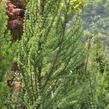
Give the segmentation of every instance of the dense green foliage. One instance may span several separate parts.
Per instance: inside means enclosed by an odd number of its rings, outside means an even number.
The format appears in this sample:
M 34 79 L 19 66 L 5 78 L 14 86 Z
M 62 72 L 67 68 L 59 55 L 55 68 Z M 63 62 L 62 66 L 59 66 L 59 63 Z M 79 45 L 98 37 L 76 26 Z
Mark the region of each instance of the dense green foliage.
M 7 85 L 5 84 L 5 80 L 6 72 L 9 71 L 11 62 L 12 62 L 14 56 L 15 50 L 14 52 L 15 48 L 15 44 L 12 45 L 10 40 L 11 38 L 9 33 L 7 29 L 7 21 L 6 10 L 6 6 L 4 2 L 2 3 L 4 4 L 0 4 L 0 108 L 2 109 L 5 107 L 3 107 L 4 105 L 4 101 L 6 101 L 8 93 Z
M 108 43 L 105 47 L 104 36 L 108 39 L 108 12 L 108 0 L 95 0 L 95 2 L 80 0 L 31 0 L 27 2 L 26 7 L 23 30 L 23 34 L 21 40 L 17 42 L 11 42 L 11 35 L 7 29 L 7 23 L 8 19 L 6 13 L 6 8 L 5 3 L 0 4 L 0 109 L 64 109 L 109 109 L 109 73 L 108 48 Z M 12 67 L 12 63 L 13 59 L 17 63 L 17 67 L 13 72 Z M 101 4 L 104 4 L 102 8 L 101 10 Z M 100 18 L 96 17 L 100 14 Z

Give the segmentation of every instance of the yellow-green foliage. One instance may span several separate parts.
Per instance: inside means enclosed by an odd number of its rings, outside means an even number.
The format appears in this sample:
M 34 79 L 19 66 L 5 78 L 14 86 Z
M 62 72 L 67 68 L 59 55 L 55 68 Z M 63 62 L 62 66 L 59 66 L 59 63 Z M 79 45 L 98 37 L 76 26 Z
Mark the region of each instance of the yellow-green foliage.
M 46 0 L 48 1 L 40 0 L 32 0 L 27 4 L 24 23 L 24 33 L 22 37 L 22 39 L 19 44 L 19 48 L 17 60 L 19 64 L 20 68 L 20 71 L 23 77 L 24 88 L 26 89 L 23 96 L 24 98 L 25 105 L 27 105 L 29 109 L 30 108 L 37 108 L 50 109 L 63 108 L 63 103 L 67 107 L 74 104 L 76 107 L 75 101 L 78 101 L 78 97 L 77 100 L 73 99 L 74 94 L 70 95 L 71 91 L 73 94 L 75 89 L 73 90 L 70 88 L 74 85 L 68 84 L 68 80 L 73 82 L 72 76 L 73 79 L 73 73 L 75 73 L 74 75 L 79 76 L 75 74 L 76 70 L 76 67 L 80 66 L 80 65 L 84 60 L 83 55 L 83 51 L 80 46 L 80 41 L 82 37 L 82 29 L 80 17 L 74 10 L 72 10 L 71 5 L 72 5 L 69 0 Z M 29 99 L 30 97 L 31 99 L 30 101 Z M 66 93 L 63 92 L 66 91 Z M 72 15 L 73 12 L 73 17 Z

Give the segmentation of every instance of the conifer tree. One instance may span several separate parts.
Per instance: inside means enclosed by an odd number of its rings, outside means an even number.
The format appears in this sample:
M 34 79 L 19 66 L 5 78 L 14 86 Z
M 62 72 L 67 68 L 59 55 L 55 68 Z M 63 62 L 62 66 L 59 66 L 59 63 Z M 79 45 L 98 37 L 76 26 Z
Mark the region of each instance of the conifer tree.
M 8 93 L 8 88 L 6 82 L 6 76 L 8 73 L 9 72 L 11 63 L 14 57 L 16 52 L 15 53 L 16 49 L 16 44 L 14 44 L 12 45 L 11 39 L 11 35 L 7 28 L 8 17 L 6 13 L 6 0 L 5 2 L 4 0 L 0 2 L 0 109 L 4 109 L 6 107 L 4 107 L 6 99 L 7 99 Z
M 26 6 L 26 10 L 24 22 L 24 32 L 21 40 L 18 47 L 18 55 L 16 59 L 18 63 L 20 71 L 18 72 L 21 74 L 22 78 L 22 84 L 23 88 L 22 93 L 18 96 L 21 96 L 21 100 L 24 105 L 29 109 L 75 109 L 80 107 L 79 99 L 79 95 L 81 95 L 82 91 L 77 89 L 81 88 L 80 87 L 80 82 L 78 78 L 80 78 L 80 74 L 83 72 L 84 66 L 84 58 L 83 51 L 82 47 L 80 47 L 82 35 L 82 29 L 80 17 L 80 13 L 81 9 L 83 6 L 83 2 L 76 0 L 78 1 L 68 0 L 46 0 L 48 1 L 42 0 L 30 0 Z
M 90 109 L 101 109 L 105 108 L 107 109 L 109 105 L 108 98 L 109 98 L 108 94 L 109 96 L 108 89 L 108 74 L 109 70 L 108 68 L 109 62 L 107 58 L 108 58 L 106 50 L 106 45 L 105 47 L 103 43 L 102 42 L 102 36 L 100 34 L 96 34 L 96 36 L 90 33 L 90 32 L 87 34 L 89 38 L 88 37 L 88 41 L 85 42 L 87 46 L 86 47 L 87 56 L 86 61 L 87 61 L 85 66 L 86 66 L 85 73 L 85 79 L 84 77 L 86 87 L 84 88 L 84 92 L 82 96 L 82 100 L 81 98 L 82 103 L 86 106 L 85 108 Z M 84 106 L 83 107 L 82 109 L 84 109 Z
M 7 89 L 4 79 L 6 72 L 7 71 L 9 67 L 10 61 L 12 59 L 11 54 L 12 53 L 10 47 L 11 49 L 10 39 L 9 33 L 7 33 L 7 21 L 6 10 L 6 6 L 5 2 L 1 1 L 0 2 L 0 108 L 3 109 L 4 102 L 6 98 L 7 94 Z
M 7 2 L 3 1 L 0 3 L 0 28 L 1 26 L 0 31 L 0 81 L 2 81 L 3 77 L 8 69 L 9 69 L 11 62 L 13 59 L 16 49 L 16 44 L 12 44 L 11 40 L 11 36 L 10 32 L 9 32 L 7 27 L 8 23 L 8 17 L 6 13 L 7 13 L 6 6 L 7 8 L 6 3 Z
M 108 56 L 106 53 L 104 43 L 102 45 L 102 34 L 98 33 L 95 35 L 89 32 L 84 34 L 82 24 L 81 17 L 81 13 L 84 6 L 84 0 L 16 0 L 9 0 L 6 7 L 6 0 L 0 2 L 0 109 L 108 109 L 109 107 L 109 73 L 109 65 Z M 12 25 L 8 25 L 14 21 L 14 28 L 10 29 Z M 85 39 L 81 36 L 85 36 L 85 34 L 89 37 Z M 9 9 L 12 5 L 14 8 Z M 12 42 L 12 38 L 14 38 L 14 42 Z M 17 33 L 14 32 L 16 28 Z M 20 28 L 21 31 L 19 31 L 19 26 Z M 18 41 L 17 39 L 22 39 Z

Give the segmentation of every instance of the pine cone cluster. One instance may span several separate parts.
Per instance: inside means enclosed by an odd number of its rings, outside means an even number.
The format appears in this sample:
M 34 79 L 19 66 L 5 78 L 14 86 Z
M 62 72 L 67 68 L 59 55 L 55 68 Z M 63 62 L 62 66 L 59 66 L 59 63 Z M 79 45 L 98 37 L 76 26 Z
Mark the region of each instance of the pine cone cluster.
M 12 36 L 12 41 L 20 40 L 21 38 L 21 36 L 23 32 L 23 22 L 25 10 L 24 3 L 23 5 L 22 0 L 8 0 L 7 5 L 7 14 L 9 18 L 8 23 L 8 28 L 11 32 Z

